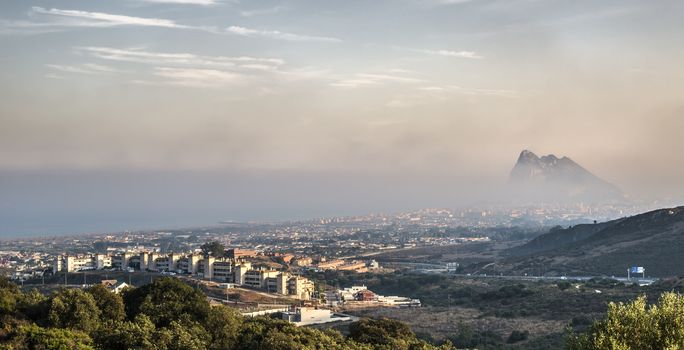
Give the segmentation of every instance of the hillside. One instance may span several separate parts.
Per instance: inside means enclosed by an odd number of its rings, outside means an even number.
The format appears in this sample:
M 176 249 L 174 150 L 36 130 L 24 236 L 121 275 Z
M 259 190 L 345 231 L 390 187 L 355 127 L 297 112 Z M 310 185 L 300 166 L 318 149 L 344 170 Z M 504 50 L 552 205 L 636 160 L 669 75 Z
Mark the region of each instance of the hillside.
M 556 229 L 540 236 L 522 246 L 513 248 L 505 252 L 505 258 L 489 266 L 485 272 L 495 273 L 518 274 L 571 275 L 624 275 L 629 266 L 645 266 L 648 275 L 660 277 L 684 275 L 684 230 L 684 207 L 657 210 L 630 217 L 597 224 L 578 225 L 567 229 Z
M 582 241 L 588 238 L 592 235 L 612 225 L 613 221 L 609 222 L 593 224 L 583 224 L 577 225 L 569 229 L 564 229 L 559 226 L 551 229 L 548 233 L 540 235 L 526 244 L 509 249 L 505 253 L 510 256 L 523 256 L 546 251 L 562 247 L 574 243 Z

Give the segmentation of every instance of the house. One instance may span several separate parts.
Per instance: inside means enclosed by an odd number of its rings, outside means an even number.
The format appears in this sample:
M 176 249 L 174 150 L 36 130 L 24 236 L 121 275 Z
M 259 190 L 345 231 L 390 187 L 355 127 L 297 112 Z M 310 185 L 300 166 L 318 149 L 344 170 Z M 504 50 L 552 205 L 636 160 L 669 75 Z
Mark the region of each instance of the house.
M 117 280 L 103 280 L 102 279 L 101 284 L 108 288 L 110 291 L 116 294 L 120 293 L 124 288 L 129 287 L 131 286 L 124 282 L 119 283 Z
M 131 286 L 124 282 L 122 282 L 116 285 L 111 288 L 110 289 L 113 293 L 118 294 L 124 289 Z

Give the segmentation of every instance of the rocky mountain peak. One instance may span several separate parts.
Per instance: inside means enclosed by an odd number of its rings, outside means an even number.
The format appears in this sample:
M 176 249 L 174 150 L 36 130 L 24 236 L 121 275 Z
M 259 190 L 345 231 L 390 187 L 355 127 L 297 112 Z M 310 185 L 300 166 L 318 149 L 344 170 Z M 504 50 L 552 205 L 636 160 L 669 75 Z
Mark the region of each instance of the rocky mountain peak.
M 622 197 L 621 191 L 613 185 L 599 178 L 566 156 L 560 158 L 553 154 L 544 155 L 540 157 L 530 150 L 525 149 L 520 154 L 517 161 L 510 174 L 510 182 L 518 187 L 525 194 L 534 194 L 559 200 L 592 198 L 599 199 L 617 198 Z

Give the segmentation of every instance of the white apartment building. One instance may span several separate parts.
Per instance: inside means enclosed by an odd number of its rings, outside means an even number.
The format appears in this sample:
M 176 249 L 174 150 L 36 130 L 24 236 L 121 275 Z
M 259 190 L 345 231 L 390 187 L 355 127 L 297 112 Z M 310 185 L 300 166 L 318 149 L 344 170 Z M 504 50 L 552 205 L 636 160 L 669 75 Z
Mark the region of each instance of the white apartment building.
M 187 255 L 176 253 L 163 254 L 154 252 L 127 252 L 113 255 L 99 254 L 80 256 L 69 256 L 65 255 L 55 258 L 53 265 L 53 273 L 64 271 L 70 272 L 91 269 L 103 269 L 110 268 L 123 270 L 132 269 L 142 271 L 160 272 L 165 271 L 196 276 L 206 279 L 227 283 L 232 283 L 283 295 L 289 295 L 306 300 L 310 300 L 315 290 L 313 282 L 301 276 L 293 276 L 288 273 L 266 268 L 255 268 L 249 261 L 239 261 L 238 259 L 206 257 L 196 254 Z
M 96 265 L 93 256 L 74 256 L 65 255 L 56 257 L 53 263 L 53 273 L 64 272 L 62 271 L 71 272 L 95 269 Z

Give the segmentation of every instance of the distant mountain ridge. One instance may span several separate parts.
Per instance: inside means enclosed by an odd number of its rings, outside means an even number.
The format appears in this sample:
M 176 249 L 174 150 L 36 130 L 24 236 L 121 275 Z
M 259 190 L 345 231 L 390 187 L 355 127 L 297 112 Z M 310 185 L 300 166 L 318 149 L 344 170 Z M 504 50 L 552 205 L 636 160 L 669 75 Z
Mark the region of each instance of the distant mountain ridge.
M 523 150 L 520 154 L 516 163 L 510 173 L 509 182 L 516 195 L 527 199 L 563 202 L 572 201 L 605 202 L 620 200 L 624 198 L 622 191 L 614 185 L 596 176 L 566 156 L 559 158 L 552 154 L 540 157 L 528 150 Z
M 624 275 L 629 266 L 645 266 L 648 275 L 664 277 L 684 275 L 684 210 L 684 206 L 673 208 L 661 209 L 629 217 L 596 224 L 584 224 L 564 229 L 554 229 L 521 246 L 507 250 L 508 257 L 496 263 L 491 272 L 538 274 L 542 272 L 546 275 Z

